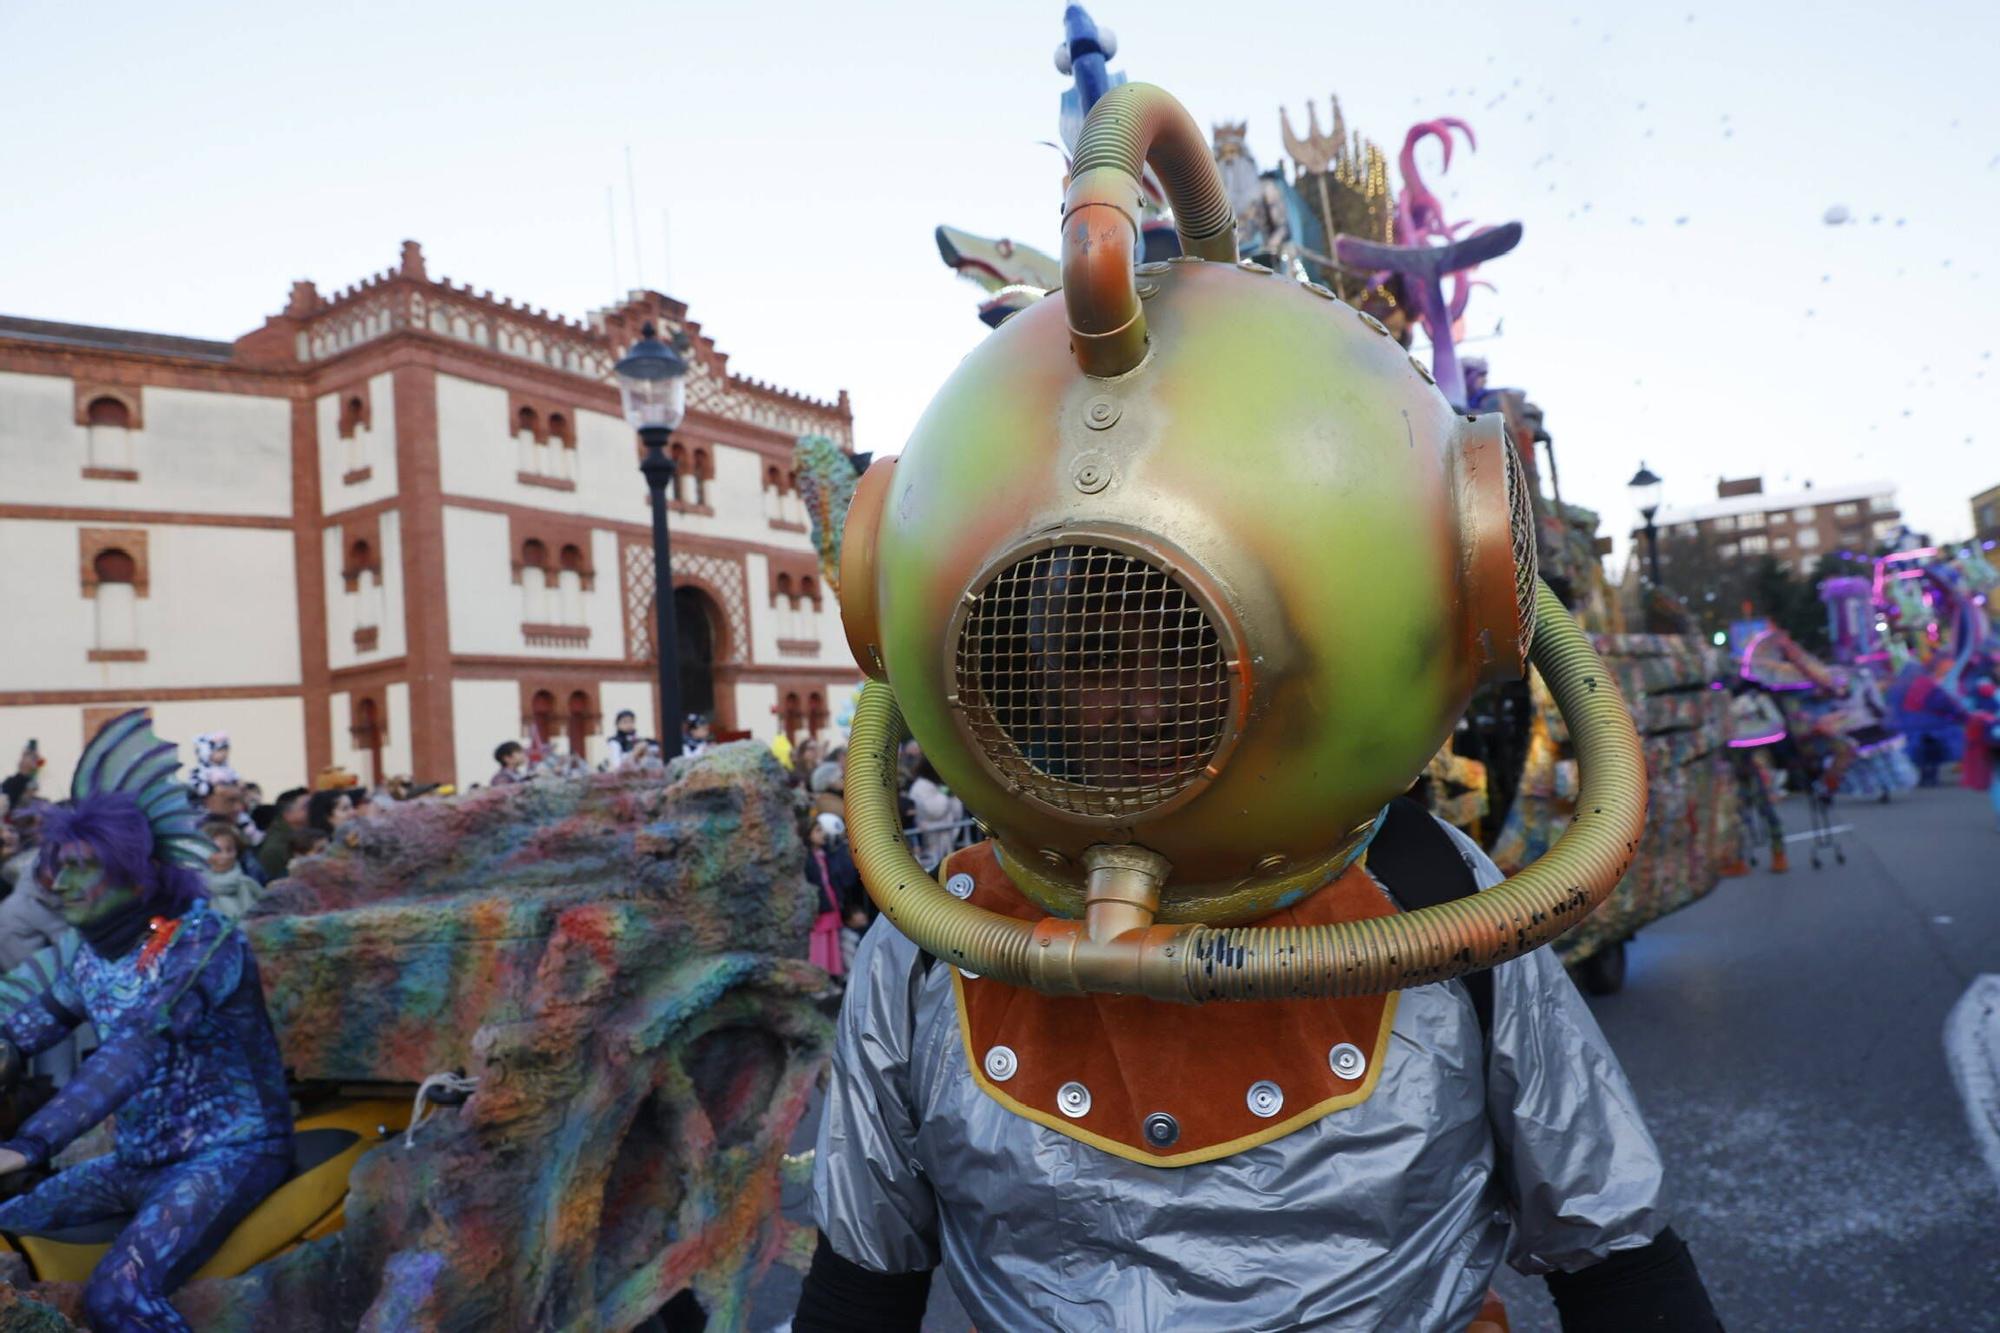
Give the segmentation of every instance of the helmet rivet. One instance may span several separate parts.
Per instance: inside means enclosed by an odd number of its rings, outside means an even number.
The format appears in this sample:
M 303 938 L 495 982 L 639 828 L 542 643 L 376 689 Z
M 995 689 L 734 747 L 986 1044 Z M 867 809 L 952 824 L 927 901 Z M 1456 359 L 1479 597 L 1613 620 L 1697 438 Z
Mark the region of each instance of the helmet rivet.
M 1350 1043 L 1339 1043 L 1332 1047 L 1329 1053 L 1329 1067 L 1338 1077 L 1348 1080 L 1358 1080 L 1366 1073 L 1367 1059 L 1358 1047 Z
M 1058 1109 L 1066 1116 L 1072 1119 L 1079 1119 L 1090 1112 L 1092 1101 L 1091 1096 L 1087 1088 L 1079 1082 L 1072 1081 L 1064 1083 L 1059 1089 L 1057 1095 Z
M 1162 1149 L 1172 1146 L 1180 1137 L 1180 1128 L 1174 1117 L 1164 1112 L 1156 1112 L 1147 1116 L 1143 1122 L 1143 1134 L 1149 1146 Z
M 1039 858 L 1047 865 L 1059 868 L 1067 864 L 1067 858 L 1061 851 L 1051 848 L 1044 848 L 1039 850 Z
M 988 1050 L 982 1063 L 988 1078 L 996 1082 L 1004 1082 L 1012 1078 L 1018 1070 L 1018 1060 L 1015 1052 L 1005 1045 L 996 1045 Z
M 1243 259 L 1238 261 L 1238 267 L 1247 272 L 1268 275 L 1274 272 L 1271 268 L 1255 261 L 1247 259 Z
M 1152 297 L 1158 294 L 1160 288 L 1157 283 L 1149 282 L 1139 282 L 1136 287 L 1137 294 L 1143 299 Z
M 946 891 L 954 897 L 961 900 L 969 898 L 974 891 L 975 885 L 973 877 L 969 874 L 961 872 L 950 876 L 945 885 Z
M 1332 300 L 1338 299 L 1336 294 L 1331 288 L 1316 282 L 1306 282 L 1302 284 L 1307 290 L 1324 299 Z
M 1108 429 L 1118 421 L 1121 414 L 1118 404 L 1106 397 L 1097 397 L 1090 400 L 1086 407 L 1085 414 L 1086 423 L 1091 429 L 1098 430 Z
M 1245 1100 L 1252 1114 L 1267 1119 L 1277 1115 L 1283 1106 L 1284 1096 L 1278 1085 L 1268 1080 L 1259 1080 L 1250 1086 Z
M 1287 855 L 1280 853 L 1274 853 L 1264 857 L 1256 863 L 1255 870 L 1261 874 L 1272 874 L 1282 870 L 1288 863 Z
M 1197 264 L 1205 262 L 1204 257 L 1199 255 L 1185 254 L 1171 256 L 1166 262 L 1173 264 Z
M 1083 455 L 1076 460 L 1072 474 L 1073 483 L 1080 492 L 1087 494 L 1095 494 L 1105 489 L 1113 475 L 1111 464 L 1102 454 L 1093 451 Z
M 1387 326 L 1374 316 L 1364 311 L 1356 311 L 1361 321 L 1377 333 L 1386 336 L 1392 336 Z
M 1429 384 L 1436 384 L 1435 377 L 1431 369 L 1413 354 L 1410 359 L 1412 365 L 1420 376 Z
M 1135 273 L 1140 275 L 1151 276 L 1163 274 L 1169 271 L 1169 265 L 1164 261 L 1150 261 L 1136 266 Z

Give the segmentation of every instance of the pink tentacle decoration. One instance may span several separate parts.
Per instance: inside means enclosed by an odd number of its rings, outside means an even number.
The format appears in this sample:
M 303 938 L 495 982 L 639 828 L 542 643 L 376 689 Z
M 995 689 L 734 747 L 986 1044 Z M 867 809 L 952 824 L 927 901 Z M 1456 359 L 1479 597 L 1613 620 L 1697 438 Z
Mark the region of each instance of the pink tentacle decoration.
M 1424 184 L 1415 162 L 1415 147 L 1426 137 L 1436 138 L 1441 145 L 1444 170 L 1448 171 L 1454 148 L 1452 130 L 1463 132 L 1470 147 L 1476 150 L 1476 139 L 1470 125 L 1456 117 L 1444 117 L 1411 126 L 1398 160 L 1404 186 L 1398 201 L 1397 244 L 1422 244 L 1434 238 L 1452 239 L 1467 223 L 1447 223 L 1441 202 Z

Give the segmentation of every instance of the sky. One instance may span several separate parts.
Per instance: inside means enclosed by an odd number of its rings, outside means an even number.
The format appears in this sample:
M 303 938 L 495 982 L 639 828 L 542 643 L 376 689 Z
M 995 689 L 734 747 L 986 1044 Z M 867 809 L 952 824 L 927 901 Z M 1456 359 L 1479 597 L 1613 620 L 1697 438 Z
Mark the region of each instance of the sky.
M 301 277 L 329 291 L 393 264 L 405 237 L 422 242 L 432 272 L 576 317 L 643 283 L 682 299 L 740 372 L 821 397 L 852 391 L 859 449 L 896 452 L 934 391 L 979 339 L 978 290 L 943 267 L 931 236 L 939 222 L 1055 250 L 1063 169 L 1057 139 L 1059 2 L 630 4 L 72 5 L 10 0 L 0 6 L 0 313 L 227 339 L 257 327 Z M 1434 144 L 1417 161 L 1454 220 L 1524 223 L 1520 249 L 1486 266 L 1467 315 L 1468 350 L 1489 358 L 1494 383 L 1525 388 L 1547 412 L 1566 500 L 1597 508 L 1620 537 L 1634 519 L 1625 483 L 1642 460 L 1665 479 L 1668 505 L 1712 498 L 1717 477 L 1763 474 L 1769 490 L 1890 478 L 1912 523 L 1948 540 L 1969 533 L 1968 496 L 2000 481 L 2000 336 L 1989 313 L 2000 283 L 1992 239 L 2000 209 L 2000 7 L 1982 3 L 1491 4 L 1260 4 L 1238 11 L 1174 0 L 1102 0 L 1091 12 L 1118 35 L 1115 69 L 1173 91 L 1202 124 L 1246 119 L 1260 168 L 1284 159 L 1277 111 L 1338 95 L 1348 122 L 1396 155 L 1409 124 L 1445 114 L 1465 118 L 1479 138 L 1443 175 Z

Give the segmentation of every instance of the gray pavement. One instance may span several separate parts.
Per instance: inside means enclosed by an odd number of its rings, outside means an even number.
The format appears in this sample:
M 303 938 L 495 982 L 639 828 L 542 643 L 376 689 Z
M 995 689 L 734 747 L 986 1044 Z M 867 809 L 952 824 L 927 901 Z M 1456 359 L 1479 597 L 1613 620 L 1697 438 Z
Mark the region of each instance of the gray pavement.
M 1891 805 L 1839 804 L 1834 812 L 1848 863 L 1811 870 L 1803 842 L 1792 842 L 1792 871 L 1728 880 L 1710 897 L 1644 931 L 1631 945 L 1626 990 L 1591 1004 L 1632 1080 L 1668 1164 L 1675 1217 L 1730 1329 L 1960 1330 L 2000 1328 L 2000 1190 L 1984 1165 L 1945 1061 L 1945 1015 L 1981 972 L 2000 972 L 2000 833 L 1981 794 L 1942 788 L 1900 795 Z M 1504 1283 L 1517 1330 L 1556 1329 L 1537 1281 Z M 1795 799 L 1780 810 L 1789 829 L 1804 830 L 1804 805 Z
M 1631 944 L 1624 992 L 1590 1002 L 1637 1090 L 1668 1165 L 1673 1212 L 1730 1330 L 1963 1330 L 2000 1328 L 2000 1190 L 1981 1156 L 1943 1054 L 1946 1015 L 1981 973 L 2000 973 L 2000 838 L 1983 795 L 1947 789 L 1908 793 L 1889 806 L 1840 804 L 1834 811 L 1847 864 L 1810 868 L 1804 841 L 1792 842 L 1793 870 L 1725 881 L 1711 897 L 1647 929 Z M 1501 1287 L 1518 1333 L 1557 1329 L 1540 1282 L 1503 1271 Z M 797 1292 L 796 1278 L 775 1277 L 759 1298 L 753 1328 L 780 1327 Z M 960 1333 L 969 1326 L 940 1278 L 926 1333 Z M 1780 810 L 1789 828 L 1804 831 L 1805 807 L 1795 799 Z

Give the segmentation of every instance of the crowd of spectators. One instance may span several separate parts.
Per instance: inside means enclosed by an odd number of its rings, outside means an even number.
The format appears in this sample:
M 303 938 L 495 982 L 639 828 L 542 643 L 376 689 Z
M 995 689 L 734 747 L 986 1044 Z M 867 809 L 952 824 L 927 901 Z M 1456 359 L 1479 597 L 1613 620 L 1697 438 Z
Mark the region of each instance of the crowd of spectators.
M 295 859 L 322 851 L 339 827 L 369 810 L 430 792 L 403 777 L 374 792 L 339 766 L 324 769 L 309 787 L 292 787 L 266 802 L 261 784 L 244 779 L 232 765 L 230 739 L 224 732 L 209 732 L 195 739 L 195 762 L 185 780 L 190 805 L 198 812 L 199 828 L 211 847 L 203 871 L 212 910 L 239 919 L 263 894 L 269 884 L 286 876 Z M 13 774 L 0 784 L 0 972 L 10 969 L 56 939 L 66 929 L 36 871 L 42 815 L 54 798 L 41 787 L 46 758 L 32 740 L 22 753 Z
M 284 789 L 267 802 L 260 784 L 245 780 L 232 765 L 229 736 L 212 731 L 197 737 L 186 789 L 211 849 L 204 871 L 211 909 L 237 919 L 249 911 L 270 884 L 285 877 L 296 860 L 323 850 L 343 826 L 380 808 L 452 789 L 418 785 L 405 776 L 372 790 L 339 765 L 323 769 L 309 785 Z M 772 746 L 793 791 L 806 850 L 805 876 L 820 901 L 813 936 L 813 959 L 836 976 L 842 975 L 876 909 L 863 890 L 849 845 L 843 808 L 848 754 L 843 744 L 825 750 L 816 738 L 793 744 L 781 736 Z M 0 783 L 0 971 L 9 970 L 58 938 L 65 927 L 36 871 L 41 815 L 50 802 L 40 783 L 46 757 L 30 741 L 12 774 Z M 898 803 L 906 842 L 921 864 L 933 872 L 951 851 L 974 840 L 976 827 L 913 741 L 899 755 Z M 591 772 L 587 763 L 558 744 L 530 749 L 511 739 L 496 747 L 493 786 Z M 658 742 L 637 735 L 635 715 L 628 711 L 617 715 L 599 771 L 660 771 L 665 765 Z M 684 719 L 681 753 L 698 754 L 713 744 L 710 720 L 698 713 Z
M 818 907 L 811 944 L 811 960 L 837 978 L 844 977 L 861 934 L 878 913 L 864 890 L 851 852 L 845 818 L 845 789 L 848 765 L 848 749 L 839 743 L 824 751 L 819 741 L 810 737 L 793 746 L 781 737 L 772 745 L 796 795 L 806 849 L 806 879 L 817 895 Z M 980 835 L 960 800 L 949 791 L 914 740 L 899 752 L 897 794 L 900 823 L 907 846 L 926 871 L 935 873 L 950 852 L 973 843 Z

